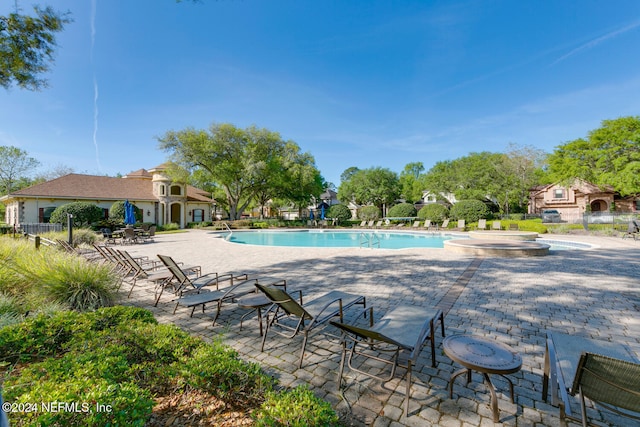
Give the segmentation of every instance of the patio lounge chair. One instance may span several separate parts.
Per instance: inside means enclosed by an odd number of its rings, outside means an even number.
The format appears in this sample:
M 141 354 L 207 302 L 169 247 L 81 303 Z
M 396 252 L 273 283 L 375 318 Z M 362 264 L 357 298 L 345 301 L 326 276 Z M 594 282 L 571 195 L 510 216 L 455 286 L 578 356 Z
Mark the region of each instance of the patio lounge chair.
M 441 225 L 440 228 L 441 228 L 445 230 L 447 229 L 450 221 L 449 219 L 445 219 Z
M 457 226 L 455 229 L 455 230 L 460 231 L 465 231 L 466 225 L 466 223 L 464 219 L 461 219 L 457 221 Z
M 497 220 L 492 222 L 492 230 L 501 230 L 501 221 Z
M 543 380 L 542 397 L 545 402 L 550 391 L 552 405 L 559 406 L 561 423 L 565 424 L 567 419 L 582 421 L 583 426 L 587 426 L 584 398 L 587 398 L 616 413 L 640 420 L 640 364 L 628 347 L 614 342 L 586 338 L 554 332 L 547 334 Z M 581 418 L 573 417 L 569 396 L 580 394 Z
M 215 290 L 204 289 L 195 293 L 182 294 L 177 298 L 172 301 L 177 302 L 173 311 L 174 315 L 179 306 L 183 306 L 192 309 L 189 317 L 192 317 L 196 307 L 201 305 L 203 314 L 207 304 L 216 303 L 216 313 L 214 317 L 212 325 L 214 326 L 220 314 L 224 302 L 235 302 L 237 299 L 252 293 L 256 292 L 257 279 L 249 279 L 247 274 L 244 275 L 232 276 L 228 280 L 230 285 L 226 287 L 220 288 L 217 285 Z
M 183 305 L 192 308 L 191 316 L 198 305 L 201 305 L 204 313 L 206 303 L 217 301 L 220 296 L 211 292 L 206 292 L 212 295 L 202 295 L 205 287 L 215 286 L 215 291 L 220 291 L 220 284 L 224 282 L 229 281 L 231 288 L 234 284 L 234 280 L 248 280 L 248 274 L 240 274 L 234 275 L 233 273 L 219 274 L 216 272 L 203 275 L 193 278 L 169 256 L 163 255 L 158 255 L 159 258 L 172 273 L 172 279 L 165 284 L 172 288 L 174 294 L 178 296 L 178 299 L 171 300 L 176 302 L 175 312 L 178 306 Z M 159 300 L 166 286 L 162 286 L 157 293 L 156 301 L 154 306 L 157 306 Z M 214 323 L 218 316 L 221 303 L 218 303 L 218 311 Z M 194 294 L 188 299 L 185 297 L 189 294 Z
M 480 230 L 486 230 L 486 219 L 479 219 L 478 222 L 477 229 Z
M 127 251 L 121 250 L 116 251 L 130 268 L 127 277 L 130 276 L 131 287 L 127 297 L 130 297 L 138 279 L 145 279 L 156 284 L 157 287 L 164 286 L 165 283 L 172 279 L 173 274 L 167 267 L 159 268 L 163 265 L 161 261 L 145 260 L 134 259 Z M 199 274 L 200 268 L 199 266 L 187 267 L 182 266 L 183 271 L 195 274 Z
M 439 320 L 441 324 L 442 336 L 445 336 L 443 312 L 439 309 L 414 306 L 399 306 L 386 314 L 374 325 L 373 308 L 369 309 L 369 317 L 370 327 L 366 328 L 332 321 L 331 324 L 343 330 L 343 348 L 339 373 L 338 386 L 341 387 L 345 360 L 351 370 L 379 379 L 385 382 L 391 380 L 394 376 L 397 366 L 407 368 L 405 412 L 408 416 L 410 390 L 412 375 L 412 368 L 415 364 L 422 348 L 426 341 L 430 340 L 432 365 L 436 367 L 435 348 L 435 325 Z M 381 377 L 363 368 L 358 369 L 353 366 L 354 356 L 391 365 L 389 376 Z M 399 356 L 401 352 L 408 352 L 407 366 L 399 365 Z M 380 357 L 380 353 L 392 353 L 391 359 Z M 347 341 L 353 342 L 349 348 Z
M 415 229 L 420 228 L 421 221 L 417 220 L 419 221 L 414 221 L 412 227 L 413 228 Z
M 294 298 L 287 292 L 281 289 L 262 285 L 258 283 L 256 285 L 260 291 L 264 293 L 274 304 L 265 312 L 266 326 L 262 341 L 261 352 L 263 349 L 270 330 L 280 335 L 290 339 L 302 332 L 303 338 L 298 367 L 301 368 L 309 335 L 315 329 L 326 326 L 329 320 L 337 316 L 343 321 L 343 311 L 355 304 L 361 304 L 366 308 L 366 297 L 338 291 L 330 291 L 304 304 L 301 291 L 298 291 L 298 298 Z M 294 325 L 287 324 L 287 319 L 292 320 Z M 283 331 L 275 330 L 282 327 Z

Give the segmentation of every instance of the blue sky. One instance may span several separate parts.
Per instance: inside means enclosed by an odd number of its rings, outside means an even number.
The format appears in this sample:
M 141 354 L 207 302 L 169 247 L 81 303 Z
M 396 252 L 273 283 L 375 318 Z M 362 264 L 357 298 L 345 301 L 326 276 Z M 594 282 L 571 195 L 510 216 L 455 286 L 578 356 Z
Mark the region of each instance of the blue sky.
M 167 153 L 159 151 L 156 136 L 188 127 L 206 129 L 212 122 L 269 128 L 312 154 L 325 179 L 338 185 L 340 175 L 347 167 L 385 167 L 399 173 L 410 162 L 423 162 L 427 170 L 438 161 L 456 159 L 475 151 L 504 152 L 509 143 L 533 146 L 546 151 L 598 128 L 602 120 L 640 114 L 640 5 L 639 1 L 475 0 L 463 1 L 227 0 L 177 3 L 173 0 L 41 0 L 59 10 L 69 10 L 74 20 L 58 37 L 59 50 L 48 78 L 51 87 L 40 92 L 0 89 L 0 145 L 19 146 L 42 163 L 41 172 L 63 164 L 81 173 L 113 175 L 155 166 L 167 160 Z M 0 13 L 6 14 L 15 1 L 2 0 Z M 36 0 L 19 0 L 25 10 Z

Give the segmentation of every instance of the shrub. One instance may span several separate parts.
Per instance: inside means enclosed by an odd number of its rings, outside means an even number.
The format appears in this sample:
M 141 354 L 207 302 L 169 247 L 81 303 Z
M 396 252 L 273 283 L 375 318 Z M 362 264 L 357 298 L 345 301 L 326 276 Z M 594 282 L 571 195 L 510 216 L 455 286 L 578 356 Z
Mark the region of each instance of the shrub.
M 125 211 L 124 205 L 126 201 L 120 201 L 113 203 L 109 210 L 109 219 L 114 221 L 118 221 L 118 223 L 124 223 Z M 134 216 L 137 222 L 141 222 L 143 219 L 143 213 L 137 206 L 133 205 L 134 209 Z
M 352 216 L 352 212 L 346 205 L 342 204 L 338 204 L 330 207 L 327 216 L 330 218 L 336 218 L 339 223 L 350 220 Z
M 478 200 L 462 200 L 453 205 L 450 210 L 451 219 L 456 220 L 463 219 L 468 222 L 476 222 L 482 218 L 486 218 L 491 214 L 486 204 Z
M 338 417 L 335 412 L 331 407 L 329 403 L 318 398 L 305 386 L 299 386 L 289 391 L 278 393 L 272 392 L 267 394 L 267 398 L 258 411 L 253 415 L 257 426 L 261 427 L 266 426 L 315 427 L 323 427 L 338 426 Z
M 401 203 L 395 205 L 388 210 L 387 216 L 392 217 L 416 217 L 416 210 L 413 204 L 407 203 Z
M 378 207 L 374 206 L 363 206 L 365 207 L 361 207 L 358 211 L 358 215 L 359 219 L 364 220 L 370 221 L 371 220 L 375 220 L 379 219 L 381 215 L 380 210 Z
M 430 220 L 435 223 L 442 223 L 449 215 L 449 210 L 446 206 L 439 204 L 428 204 L 420 209 L 416 215 L 423 220 Z
M 70 257 L 65 262 L 61 263 L 41 277 L 46 295 L 55 301 L 66 304 L 73 310 L 84 311 L 94 310 L 103 307 L 112 305 L 115 300 L 118 282 L 118 278 L 115 272 L 107 265 L 92 263 L 78 257 Z
M 74 227 L 86 226 L 99 221 L 103 218 L 103 212 L 101 208 L 94 204 L 86 202 L 73 202 L 58 207 L 51 213 L 50 220 L 51 223 L 60 223 L 66 226 L 67 222 L 68 214 L 73 215 L 72 221 Z
M 179 225 L 176 223 L 170 223 L 159 226 L 158 225 L 158 230 L 165 231 L 175 231 L 180 229 Z

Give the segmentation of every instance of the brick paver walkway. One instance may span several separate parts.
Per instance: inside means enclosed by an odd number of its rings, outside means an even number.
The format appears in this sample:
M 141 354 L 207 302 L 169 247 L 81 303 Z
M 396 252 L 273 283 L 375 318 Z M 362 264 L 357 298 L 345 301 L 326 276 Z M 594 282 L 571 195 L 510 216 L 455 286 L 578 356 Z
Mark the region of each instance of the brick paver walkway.
M 598 243 L 600 248 L 587 251 L 557 251 L 546 257 L 526 258 L 472 258 L 440 249 L 384 250 L 340 248 L 275 248 L 231 244 L 206 231 L 192 230 L 187 233 L 158 235 L 154 243 L 123 247 L 134 255 L 166 254 L 186 263 L 202 265 L 203 272 L 240 272 L 287 279 L 289 289 L 301 289 L 306 298 L 333 289 L 365 295 L 377 318 L 397 305 L 439 306 L 445 313 L 446 335 L 465 333 L 489 337 L 509 345 L 522 354 L 523 370 L 511 376 L 515 384 L 516 404 L 510 403 L 506 381 L 496 377 L 500 412 L 500 426 L 559 426 L 558 409 L 541 400 L 544 343 L 546 331 L 553 330 L 626 343 L 640 356 L 640 242 L 615 238 L 569 237 L 565 239 Z M 454 389 L 453 400 L 448 397 L 447 384 L 451 373 L 460 368 L 443 354 L 441 344 L 442 338 L 437 334 L 437 368 L 431 368 L 429 351 L 423 351 L 414 374 L 409 415 L 404 414 L 404 370 L 399 369 L 392 381 L 385 383 L 346 371 L 345 392 L 338 392 L 337 375 L 341 348 L 330 327 L 310 339 L 302 370 L 296 368 L 301 339 L 289 341 L 277 336 L 269 337 L 265 351 L 261 352 L 257 318 L 246 318 L 243 330 L 239 329 L 240 317 L 247 312 L 231 304 L 224 306 L 216 327 L 212 325 L 213 308 L 189 318 L 190 310 L 180 308 L 174 316 L 170 295 L 164 295 L 157 308 L 153 307 L 153 288 L 146 283 L 135 288 L 131 299 L 122 301 L 152 309 L 161 322 L 171 322 L 205 339 L 220 339 L 237 350 L 245 360 L 258 363 L 287 387 L 305 383 L 331 403 L 347 424 L 358 426 L 446 426 L 459 427 L 493 425 L 488 392 L 478 374 L 467 387 L 462 380 Z M 629 421 L 601 413 L 590 407 L 590 417 L 603 425 L 632 425 Z

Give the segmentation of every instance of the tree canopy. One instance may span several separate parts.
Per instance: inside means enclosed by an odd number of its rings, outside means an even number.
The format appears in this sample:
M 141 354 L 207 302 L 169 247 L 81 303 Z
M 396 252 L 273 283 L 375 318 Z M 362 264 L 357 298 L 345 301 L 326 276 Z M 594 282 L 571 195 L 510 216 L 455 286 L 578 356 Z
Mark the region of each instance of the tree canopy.
M 39 90 L 48 85 L 47 80 L 40 76 L 49 71 L 49 66 L 53 63 L 56 44 L 55 33 L 62 31 L 65 25 L 71 22 L 69 13 L 60 13 L 49 7 L 42 8 L 33 6 L 33 15 L 22 14 L 16 7 L 16 12 L 4 16 L 0 15 L 0 85 L 6 89 L 16 85 L 21 88 L 31 90 Z
M 493 203 L 497 209 L 508 212 L 510 206 L 513 211 L 526 212 L 528 200 L 528 190 L 536 184 L 541 177 L 541 173 L 544 163 L 545 155 L 542 151 L 529 146 L 521 147 L 511 144 L 507 153 L 495 153 L 489 152 L 471 153 L 467 156 L 452 160 L 438 162 L 425 175 L 420 181 L 424 187 L 441 199 L 451 204 L 453 200 L 448 195 L 454 195 L 456 200 L 477 200 Z
M 37 160 L 29 156 L 27 152 L 17 147 L 11 146 L 0 146 L 0 179 L 1 191 L 8 195 L 14 188 L 14 183 L 25 175 L 31 175 L 36 167 L 40 164 Z
M 362 205 L 371 204 L 381 209 L 383 205 L 392 203 L 397 200 L 400 194 L 400 186 L 397 174 L 388 169 L 379 167 L 359 170 L 354 168 L 347 169 L 342 175 L 349 178 L 342 182 L 338 191 L 338 198 L 345 203 L 352 202 Z
M 611 120 L 604 120 L 601 127 L 590 132 L 586 139 L 579 138 L 557 147 L 548 159 L 550 176 L 554 181 L 563 182 L 569 182 L 579 178 L 600 186 L 610 185 L 623 196 L 640 194 L 640 116 L 630 116 Z
M 298 203 L 309 203 L 311 196 L 317 196 L 323 191 L 323 180 L 315 165 L 313 157 L 307 153 L 301 153 L 297 144 L 292 141 L 283 141 L 278 133 L 252 126 L 242 130 L 229 123 L 211 125 L 208 131 L 189 128 L 179 131 L 169 131 L 159 139 L 161 149 L 170 152 L 172 161 L 191 174 L 196 174 L 201 182 L 207 180 L 224 191 L 230 219 L 239 219 L 244 211 L 253 201 L 264 202 L 272 198 L 279 197 Z

